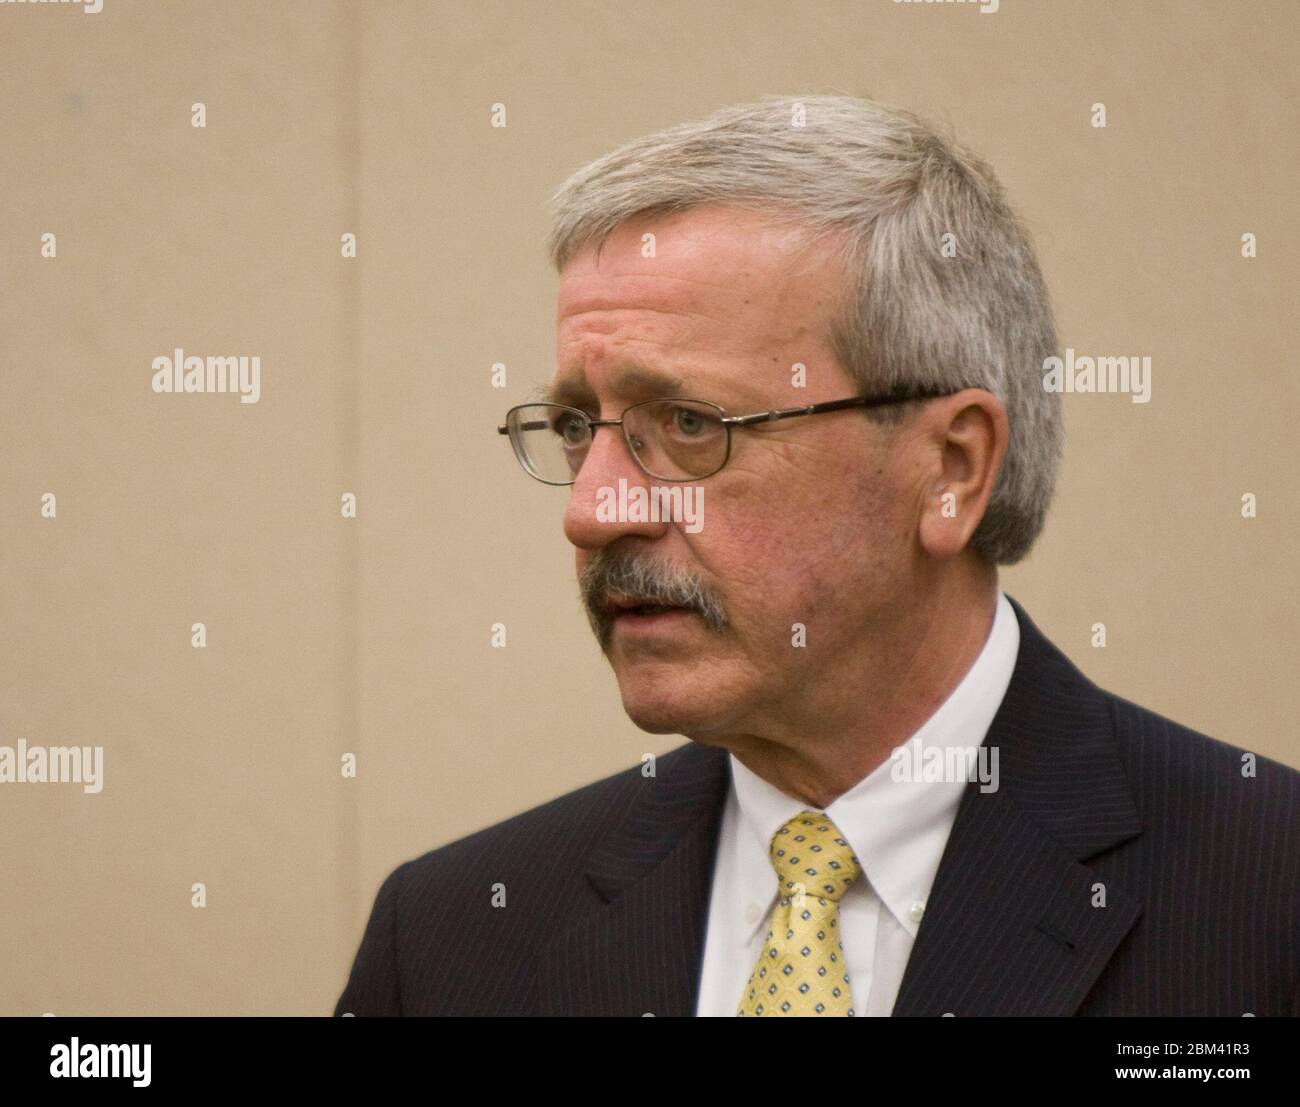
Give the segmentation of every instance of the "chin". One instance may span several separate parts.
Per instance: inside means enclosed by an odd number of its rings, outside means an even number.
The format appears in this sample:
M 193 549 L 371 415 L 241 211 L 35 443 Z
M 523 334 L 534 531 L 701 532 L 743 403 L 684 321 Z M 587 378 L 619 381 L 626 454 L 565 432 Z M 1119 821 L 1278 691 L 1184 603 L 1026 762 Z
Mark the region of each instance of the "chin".
M 689 730 L 703 728 L 719 714 L 716 697 L 689 677 L 674 680 L 672 674 L 662 674 L 656 679 L 647 679 L 644 673 L 620 678 L 620 691 L 625 712 L 637 727 L 649 733 L 683 733 Z

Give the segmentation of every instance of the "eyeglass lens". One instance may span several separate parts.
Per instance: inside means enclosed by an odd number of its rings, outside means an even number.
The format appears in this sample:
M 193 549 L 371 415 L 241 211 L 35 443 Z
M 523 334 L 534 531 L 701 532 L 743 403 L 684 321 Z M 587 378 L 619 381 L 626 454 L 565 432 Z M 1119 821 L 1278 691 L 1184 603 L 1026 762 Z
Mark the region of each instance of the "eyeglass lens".
M 632 453 L 649 476 L 676 481 L 698 479 L 717 471 L 727 458 L 728 436 L 721 410 L 704 402 L 681 400 L 656 400 L 628 407 L 623 416 L 623 433 Z M 534 476 L 549 483 L 566 484 L 575 480 L 590 447 L 594 430 L 577 411 L 551 404 L 536 404 L 514 409 L 508 421 L 509 436 L 520 463 Z

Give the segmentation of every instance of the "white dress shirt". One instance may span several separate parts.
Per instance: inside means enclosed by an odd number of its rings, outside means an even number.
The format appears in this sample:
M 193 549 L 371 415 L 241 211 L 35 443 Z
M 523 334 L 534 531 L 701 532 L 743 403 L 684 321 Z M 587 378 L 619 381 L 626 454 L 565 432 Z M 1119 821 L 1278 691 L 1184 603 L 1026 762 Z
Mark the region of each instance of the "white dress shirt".
M 967 781 L 963 780 L 895 780 L 894 759 L 890 757 L 825 809 L 860 861 L 863 871 L 840 900 L 840 932 L 856 1015 L 885 1016 L 891 1014 L 924 910 Z M 730 756 L 731 784 L 723 814 L 711 894 L 697 1016 L 734 1016 L 766 937 L 769 915 L 777 899 L 778 878 L 769 857 L 771 838 L 782 824 L 811 805 L 776 788 Z M 1017 619 L 1004 594 L 999 591 L 994 620 L 983 650 L 950 696 L 904 745 L 910 747 L 980 747 L 1009 684 L 1018 651 L 1020 634 Z M 908 748 L 910 766 L 917 750 Z

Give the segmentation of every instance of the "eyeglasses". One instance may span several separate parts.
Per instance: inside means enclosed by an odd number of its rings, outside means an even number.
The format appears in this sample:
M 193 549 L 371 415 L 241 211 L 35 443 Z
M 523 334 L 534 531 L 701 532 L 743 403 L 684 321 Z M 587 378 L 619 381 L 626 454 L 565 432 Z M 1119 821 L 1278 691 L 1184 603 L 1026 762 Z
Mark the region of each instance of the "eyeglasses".
M 719 472 L 731 454 L 731 429 L 776 420 L 825 413 L 858 407 L 869 408 L 938 398 L 958 392 L 921 389 L 870 396 L 860 396 L 804 406 L 729 417 L 721 406 L 706 401 L 672 398 L 645 401 L 627 407 L 619 419 L 595 419 L 579 408 L 553 403 L 522 404 L 511 408 L 497 433 L 508 436 L 519 463 L 531 477 L 551 485 L 572 485 L 585 459 L 597 426 L 621 426 L 630 452 L 644 473 L 656 479 L 671 482 L 698 481 Z

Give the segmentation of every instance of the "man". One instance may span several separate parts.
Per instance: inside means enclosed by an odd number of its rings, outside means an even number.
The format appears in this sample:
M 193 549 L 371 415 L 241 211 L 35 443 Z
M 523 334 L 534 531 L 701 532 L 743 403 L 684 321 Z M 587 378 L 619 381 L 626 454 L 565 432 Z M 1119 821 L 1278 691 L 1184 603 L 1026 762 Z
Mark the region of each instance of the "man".
M 1298 772 L 1183 728 L 1094 686 L 998 587 L 997 566 L 1023 559 L 1044 523 L 1062 445 L 1058 395 L 1043 388 L 1043 362 L 1057 349 L 1049 302 L 1031 247 L 988 168 L 907 114 L 843 96 L 763 100 L 634 142 L 577 173 L 557 195 L 553 256 L 560 275 L 557 370 L 547 401 L 511 409 L 503 430 L 530 475 L 572 487 L 564 520 L 588 613 L 632 720 L 648 732 L 685 734 L 688 744 L 401 865 L 383 883 L 337 1013 L 661 1015 L 1263 1015 L 1300 1013 Z M 696 493 L 700 526 L 655 513 L 605 510 L 615 489 Z

